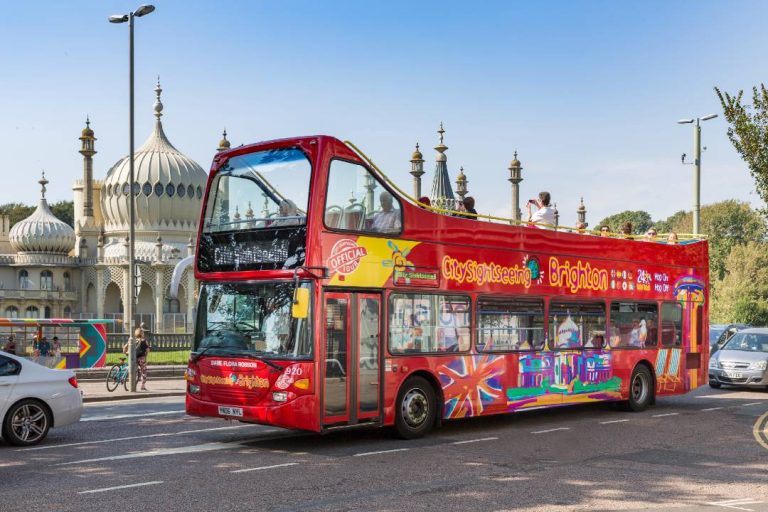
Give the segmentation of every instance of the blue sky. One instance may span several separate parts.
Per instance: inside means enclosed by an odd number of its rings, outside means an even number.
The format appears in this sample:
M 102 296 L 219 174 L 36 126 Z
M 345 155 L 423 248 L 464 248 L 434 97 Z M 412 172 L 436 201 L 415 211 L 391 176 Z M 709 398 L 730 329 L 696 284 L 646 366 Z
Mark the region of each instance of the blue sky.
M 573 225 L 580 196 L 584 197 L 591 226 L 607 215 L 627 209 L 645 209 L 658 220 L 692 204 L 692 166 L 680 165 L 680 153 L 692 154 L 692 127 L 676 125 L 676 119 L 721 112 L 712 86 L 734 91 L 768 81 L 766 65 L 768 2 L 655 1 L 390 2 L 296 1 L 207 2 L 158 0 L 155 12 L 136 23 L 136 147 L 151 133 L 155 78 L 162 77 L 165 131 L 176 146 L 207 169 L 224 126 L 234 145 L 287 136 L 323 133 L 354 141 L 400 184 L 410 191 L 409 159 L 417 140 L 425 156 L 426 179 L 432 180 L 438 123 L 444 122 L 449 167 L 453 181 L 462 165 L 480 213 L 508 214 L 510 197 L 507 168 L 516 149 L 523 164 L 522 199 L 549 189 L 565 224 Z M 138 1 L 20 2 L 0 18 L 0 149 L 4 156 L 0 170 L 8 185 L 0 188 L 0 202 L 21 201 L 32 205 L 38 197 L 40 169 L 47 170 L 50 200 L 72 199 L 71 183 L 83 174 L 78 137 L 87 114 L 98 139 L 94 174 L 100 179 L 127 150 L 127 26 L 108 24 L 107 16 L 137 8 Z M 723 117 L 703 124 L 702 204 L 736 197 L 762 207 L 747 169 L 727 139 Z

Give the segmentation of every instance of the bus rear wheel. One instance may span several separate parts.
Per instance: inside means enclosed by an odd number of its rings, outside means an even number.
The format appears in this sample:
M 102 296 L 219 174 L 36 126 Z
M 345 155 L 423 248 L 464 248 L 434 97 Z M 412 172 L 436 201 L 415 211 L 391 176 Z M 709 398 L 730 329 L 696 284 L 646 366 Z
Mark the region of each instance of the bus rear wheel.
M 653 401 L 654 396 L 653 381 L 651 374 L 647 367 L 643 365 L 639 365 L 635 367 L 630 380 L 629 391 L 629 398 L 624 404 L 627 411 L 640 412 L 646 409 Z
M 431 430 L 435 422 L 436 412 L 436 403 L 434 389 L 428 381 L 421 377 L 411 377 L 403 384 L 398 395 L 396 417 L 396 429 L 399 436 L 404 439 L 415 439 L 423 436 Z

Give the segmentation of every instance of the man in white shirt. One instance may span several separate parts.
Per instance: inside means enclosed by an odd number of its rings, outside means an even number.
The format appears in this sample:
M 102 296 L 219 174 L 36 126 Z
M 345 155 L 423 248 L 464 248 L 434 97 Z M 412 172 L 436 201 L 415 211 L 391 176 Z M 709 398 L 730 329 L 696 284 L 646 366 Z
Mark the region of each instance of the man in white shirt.
M 374 231 L 381 232 L 398 232 L 401 230 L 400 211 L 393 208 L 393 197 L 389 192 L 385 191 L 380 194 L 380 203 L 382 210 L 375 214 L 372 227 Z
M 528 222 L 536 224 L 544 224 L 536 227 L 547 228 L 555 227 L 555 209 L 550 204 L 551 197 L 549 192 L 543 191 L 539 193 L 539 199 L 529 201 L 526 206 L 528 211 Z M 537 206 L 538 210 L 532 213 L 531 209 L 534 204 Z

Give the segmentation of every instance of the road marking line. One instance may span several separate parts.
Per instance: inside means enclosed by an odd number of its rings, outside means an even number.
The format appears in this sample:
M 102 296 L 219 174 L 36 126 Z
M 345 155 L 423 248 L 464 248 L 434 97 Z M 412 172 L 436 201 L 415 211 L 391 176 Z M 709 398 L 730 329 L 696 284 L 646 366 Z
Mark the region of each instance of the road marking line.
M 488 438 L 484 438 L 468 440 L 454 442 L 450 443 L 453 445 L 457 445 L 473 443 L 482 442 L 487 441 L 498 440 L 498 437 L 486 437 Z
M 187 411 L 183 410 L 178 410 L 174 411 L 164 411 L 145 413 L 126 414 L 116 415 L 106 415 L 81 418 L 80 422 L 99 421 L 132 418 L 151 416 L 155 416 L 175 414 L 183 414 Z
M 759 417 L 755 423 L 753 427 L 753 435 L 756 441 L 764 448 L 768 449 L 768 412 Z
M 107 488 L 95 489 L 83 491 L 78 492 L 78 494 L 86 494 L 106 492 L 116 490 L 130 488 L 140 487 L 165 483 L 162 481 L 151 481 L 149 482 L 130 484 L 126 485 L 109 487 Z
M 205 429 L 191 430 L 177 432 L 149 434 L 140 436 L 134 436 L 83 442 L 41 446 L 17 449 L 16 451 L 30 451 L 45 450 L 66 447 L 91 445 L 92 444 L 100 444 L 139 439 L 162 437 L 166 437 L 212 431 L 231 430 L 252 427 L 257 425 L 236 425 L 232 426 L 218 427 Z M 268 433 L 275 432 L 279 429 L 271 429 L 258 432 L 261 433 Z
M 706 408 L 701 410 L 702 412 L 706 412 L 710 411 L 719 410 L 723 409 L 725 407 L 713 407 L 711 408 Z
M 537 431 L 532 431 L 531 434 L 541 434 L 559 431 L 563 431 L 570 430 L 570 428 L 566 427 L 560 427 L 562 428 L 557 428 L 545 430 Z
M 624 422 L 628 422 L 630 420 L 628 419 L 617 419 L 619 420 L 604 421 L 599 423 L 604 425 L 607 424 L 611 424 Z
M 411 450 L 408 448 L 398 448 L 400 449 L 384 450 L 380 451 L 366 452 L 358 453 L 353 455 L 354 457 L 358 457 L 374 455 L 389 453 L 399 452 Z
M 240 473 L 247 472 L 264 470 L 283 467 L 298 465 L 297 461 L 291 463 L 277 464 L 275 465 L 251 468 L 242 469 L 230 471 L 232 473 Z
M 759 405 L 763 402 L 754 402 L 752 403 L 742 404 L 743 407 L 751 406 L 755 405 Z
M 679 413 L 675 412 L 673 413 L 669 413 L 653 415 L 651 416 L 655 418 L 662 417 L 672 416 L 679 415 Z
M 183 454 L 199 452 L 220 450 L 241 448 L 244 446 L 236 443 L 220 443 L 210 443 L 172 448 L 160 449 L 144 452 L 137 452 L 107 457 L 78 460 L 55 464 L 52 466 L 59 466 L 100 462 L 105 462 L 119 460 L 160 456 Z
M 764 503 L 763 501 L 755 500 L 751 498 L 743 498 L 739 499 L 725 500 L 717 502 L 707 502 L 706 504 L 725 508 L 748 511 L 749 512 L 754 512 L 754 509 L 736 506 L 739 505 L 751 505 Z

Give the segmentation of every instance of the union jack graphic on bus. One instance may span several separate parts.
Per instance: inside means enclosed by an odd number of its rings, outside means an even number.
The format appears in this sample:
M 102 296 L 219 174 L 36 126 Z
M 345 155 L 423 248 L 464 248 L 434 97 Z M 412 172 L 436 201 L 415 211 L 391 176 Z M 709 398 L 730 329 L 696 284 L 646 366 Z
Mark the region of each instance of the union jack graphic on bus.
M 502 399 L 504 395 L 500 378 L 503 373 L 504 358 L 499 356 L 486 355 L 482 356 L 464 356 L 439 367 L 438 372 L 445 399 L 444 418 L 459 418 L 476 416 L 482 414 L 486 407 Z

